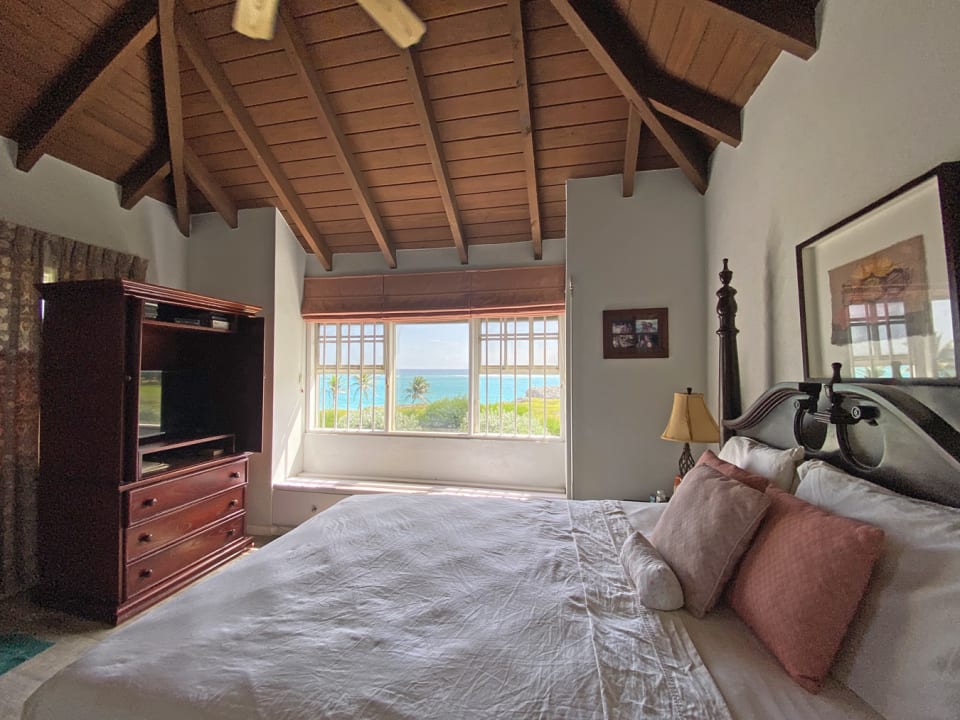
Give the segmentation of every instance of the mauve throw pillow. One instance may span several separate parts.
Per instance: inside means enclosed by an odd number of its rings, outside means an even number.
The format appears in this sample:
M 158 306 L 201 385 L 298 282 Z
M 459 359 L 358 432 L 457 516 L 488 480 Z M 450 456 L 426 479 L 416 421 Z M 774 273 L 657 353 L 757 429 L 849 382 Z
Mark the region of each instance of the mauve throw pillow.
M 700 457 L 697 462 L 697 466 L 702 465 L 707 465 L 719 471 L 729 478 L 736 480 L 760 492 L 764 492 L 770 483 L 767 479 L 758 475 L 751 473 L 736 465 L 722 460 L 708 448 Z
M 874 565 L 881 553 L 884 536 L 883 531 L 868 524 L 826 512 L 771 485 L 766 492 L 771 501 L 770 509 L 751 547 L 745 554 L 727 593 L 727 602 L 776 657 L 797 683 L 810 692 L 819 691 L 864 594 Z
M 713 608 L 763 517 L 770 502 L 766 495 L 728 477 L 707 465 L 700 465 L 686 474 L 660 518 L 649 539 L 675 573 L 683 590 L 686 608 L 697 617 L 702 617 Z

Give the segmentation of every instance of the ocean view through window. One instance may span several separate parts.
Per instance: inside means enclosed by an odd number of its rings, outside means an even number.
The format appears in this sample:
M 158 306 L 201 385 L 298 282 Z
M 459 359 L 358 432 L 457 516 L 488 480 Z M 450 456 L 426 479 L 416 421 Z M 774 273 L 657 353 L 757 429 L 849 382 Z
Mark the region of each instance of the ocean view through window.
M 561 325 L 559 316 L 486 318 L 454 322 L 352 322 L 312 324 L 311 425 L 312 430 L 445 434 L 542 439 L 562 437 L 562 370 Z

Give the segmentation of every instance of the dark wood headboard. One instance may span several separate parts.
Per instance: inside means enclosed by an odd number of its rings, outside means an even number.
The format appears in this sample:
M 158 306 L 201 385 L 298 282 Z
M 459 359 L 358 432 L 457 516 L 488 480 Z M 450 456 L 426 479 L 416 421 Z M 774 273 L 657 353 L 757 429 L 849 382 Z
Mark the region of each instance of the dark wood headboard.
M 960 436 L 955 415 L 960 407 L 960 387 L 945 385 L 922 385 L 894 386 L 888 384 L 845 382 L 826 383 L 785 383 L 776 385 L 759 398 L 740 418 L 723 422 L 727 430 L 782 448 L 800 445 L 804 448 L 807 459 L 818 458 L 855 475 L 903 494 L 960 508 Z

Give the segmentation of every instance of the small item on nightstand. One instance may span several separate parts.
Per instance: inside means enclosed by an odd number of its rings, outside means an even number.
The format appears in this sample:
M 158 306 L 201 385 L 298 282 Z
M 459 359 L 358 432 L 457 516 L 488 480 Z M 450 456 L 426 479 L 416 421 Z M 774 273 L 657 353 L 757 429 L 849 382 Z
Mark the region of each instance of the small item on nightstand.
M 675 492 L 682 480 L 681 476 L 678 475 L 674 477 L 673 485 L 674 490 Z
M 654 503 L 664 503 L 668 502 L 669 498 L 663 490 L 657 490 L 656 493 L 649 496 L 649 502 Z

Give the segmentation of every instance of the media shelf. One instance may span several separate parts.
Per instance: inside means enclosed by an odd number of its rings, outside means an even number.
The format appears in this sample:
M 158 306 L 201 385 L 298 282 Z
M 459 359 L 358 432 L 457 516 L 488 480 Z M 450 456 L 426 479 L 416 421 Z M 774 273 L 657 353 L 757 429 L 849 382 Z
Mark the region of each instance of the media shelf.
M 138 450 L 140 471 L 139 477 L 144 478 L 170 472 L 216 458 L 235 454 L 235 437 L 232 433 L 184 438 L 165 438 L 160 440 L 140 443 Z
M 248 455 L 261 449 L 264 358 L 264 323 L 258 307 L 122 279 L 40 284 L 45 307 L 40 375 L 40 478 L 38 490 L 39 600 L 45 604 L 116 624 L 127 619 L 245 551 L 252 543 L 245 531 Z

